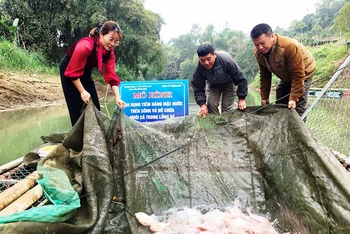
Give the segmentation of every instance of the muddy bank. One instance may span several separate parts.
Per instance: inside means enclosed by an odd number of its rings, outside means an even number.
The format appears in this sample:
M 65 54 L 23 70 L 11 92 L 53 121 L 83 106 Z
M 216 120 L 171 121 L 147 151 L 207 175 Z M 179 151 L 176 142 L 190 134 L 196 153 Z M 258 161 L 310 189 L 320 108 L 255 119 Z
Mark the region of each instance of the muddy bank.
M 7 72 L 0 72 L 0 111 L 5 111 L 19 109 L 31 108 L 41 106 L 65 104 L 64 97 L 59 76 L 41 76 Z M 100 97 L 104 97 L 107 86 L 95 81 L 95 83 Z

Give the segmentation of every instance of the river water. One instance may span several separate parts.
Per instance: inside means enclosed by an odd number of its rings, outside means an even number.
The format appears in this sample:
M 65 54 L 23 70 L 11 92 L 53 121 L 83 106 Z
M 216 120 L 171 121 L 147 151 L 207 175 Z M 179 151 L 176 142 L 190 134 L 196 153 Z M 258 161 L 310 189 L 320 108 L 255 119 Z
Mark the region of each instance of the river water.
M 66 105 L 54 105 L 56 106 L 51 106 L 20 110 L 0 112 L 0 165 L 1 165 L 23 156 L 28 152 L 38 147 L 43 144 L 43 142 L 40 137 L 56 132 L 65 132 L 70 130 L 71 126 Z M 101 103 L 101 111 L 111 117 L 113 114 L 115 107 L 114 98 L 106 103 Z M 260 98 L 258 92 L 250 92 L 246 100 L 248 106 L 257 105 L 260 103 Z M 190 109 L 189 113 L 194 114 L 200 109 L 194 102 L 193 95 L 191 92 L 189 95 Z

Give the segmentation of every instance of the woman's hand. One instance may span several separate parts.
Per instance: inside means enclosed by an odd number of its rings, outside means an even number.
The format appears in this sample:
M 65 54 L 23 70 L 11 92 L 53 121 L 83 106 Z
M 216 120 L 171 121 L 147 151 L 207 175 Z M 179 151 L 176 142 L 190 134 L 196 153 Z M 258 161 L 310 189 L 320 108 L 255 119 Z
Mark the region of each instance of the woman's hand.
M 75 87 L 76 87 L 80 94 L 81 98 L 84 103 L 88 104 L 89 101 L 91 96 L 89 92 L 86 91 L 81 82 L 79 78 L 75 80 L 72 80 L 73 83 Z
M 89 93 L 85 90 L 83 90 L 80 94 L 81 96 L 81 98 L 87 105 L 89 101 L 91 96 L 90 93 Z
M 115 85 L 111 87 L 113 92 L 115 96 L 116 101 L 116 105 L 121 109 L 125 108 L 126 104 L 120 97 L 119 88 L 119 87 Z
M 116 105 L 121 109 L 125 108 L 126 104 L 122 99 L 118 98 L 116 98 Z

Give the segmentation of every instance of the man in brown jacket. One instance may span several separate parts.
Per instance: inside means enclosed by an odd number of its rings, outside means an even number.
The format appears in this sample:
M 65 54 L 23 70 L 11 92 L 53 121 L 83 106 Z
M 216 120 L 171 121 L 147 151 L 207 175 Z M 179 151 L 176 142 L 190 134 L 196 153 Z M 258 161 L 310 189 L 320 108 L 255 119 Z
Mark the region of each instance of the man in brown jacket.
M 300 116 L 304 113 L 307 107 L 307 103 L 308 91 L 310 87 L 313 76 L 316 70 L 316 66 L 314 58 L 311 52 L 303 45 L 294 39 L 287 37 L 274 34 L 271 28 L 268 24 L 257 24 L 252 30 L 250 35 L 255 46 L 254 53 L 259 66 L 260 78 L 260 86 L 261 104 L 265 105 L 269 104 L 269 96 L 271 88 L 272 73 L 281 79 L 276 89 L 276 103 L 288 104 L 288 108 L 295 108 L 297 112 Z

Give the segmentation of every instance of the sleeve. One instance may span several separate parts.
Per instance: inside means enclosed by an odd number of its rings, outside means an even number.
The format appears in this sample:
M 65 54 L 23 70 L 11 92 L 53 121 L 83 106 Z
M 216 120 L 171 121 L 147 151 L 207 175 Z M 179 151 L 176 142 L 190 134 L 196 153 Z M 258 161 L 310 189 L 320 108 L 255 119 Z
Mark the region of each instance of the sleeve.
M 260 95 L 262 100 L 269 100 L 270 90 L 271 92 L 272 78 L 272 74 L 268 69 L 268 68 L 259 62 L 258 63 L 259 70 L 260 76 Z
M 234 84 L 239 87 L 238 88 L 237 91 L 237 95 L 239 99 L 245 99 L 248 93 L 248 82 L 241 69 L 236 62 L 232 59 L 232 62 L 228 62 L 227 65 L 229 68 L 229 72 Z
M 201 73 L 198 68 L 199 64 L 198 63 L 194 73 L 193 74 L 193 78 L 191 83 L 193 90 L 195 99 L 197 104 L 200 106 L 204 104 L 206 104 L 205 85 L 205 78 Z
M 305 75 L 305 68 L 303 60 L 302 53 L 298 47 L 294 44 L 292 44 L 286 48 L 285 53 L 285 59 L 286 65 L 290 75 L 292 82 L 291 86 L 290 99 L 297 102 L 304 92 L 304 81 L 306 76 Z
M 71 58 L 67 67 L 64 73 L 65 76 L 74 80 L 78 79 L 80 77 L 84 74 L 84 70 L 87 63 L 87 60 L 92 51 L 93 47 L 93 46 L 90 42 L 85 40 L 82 40 L 77 43 Z
M 120 79 L 117 74 L 115 70 L 115 56 L 113 51 L 111 51 L 111 53 L 108 59 L 104 64 L 103 75 L 105 82 L 111 86 L 119 86 L 120 82 Z

